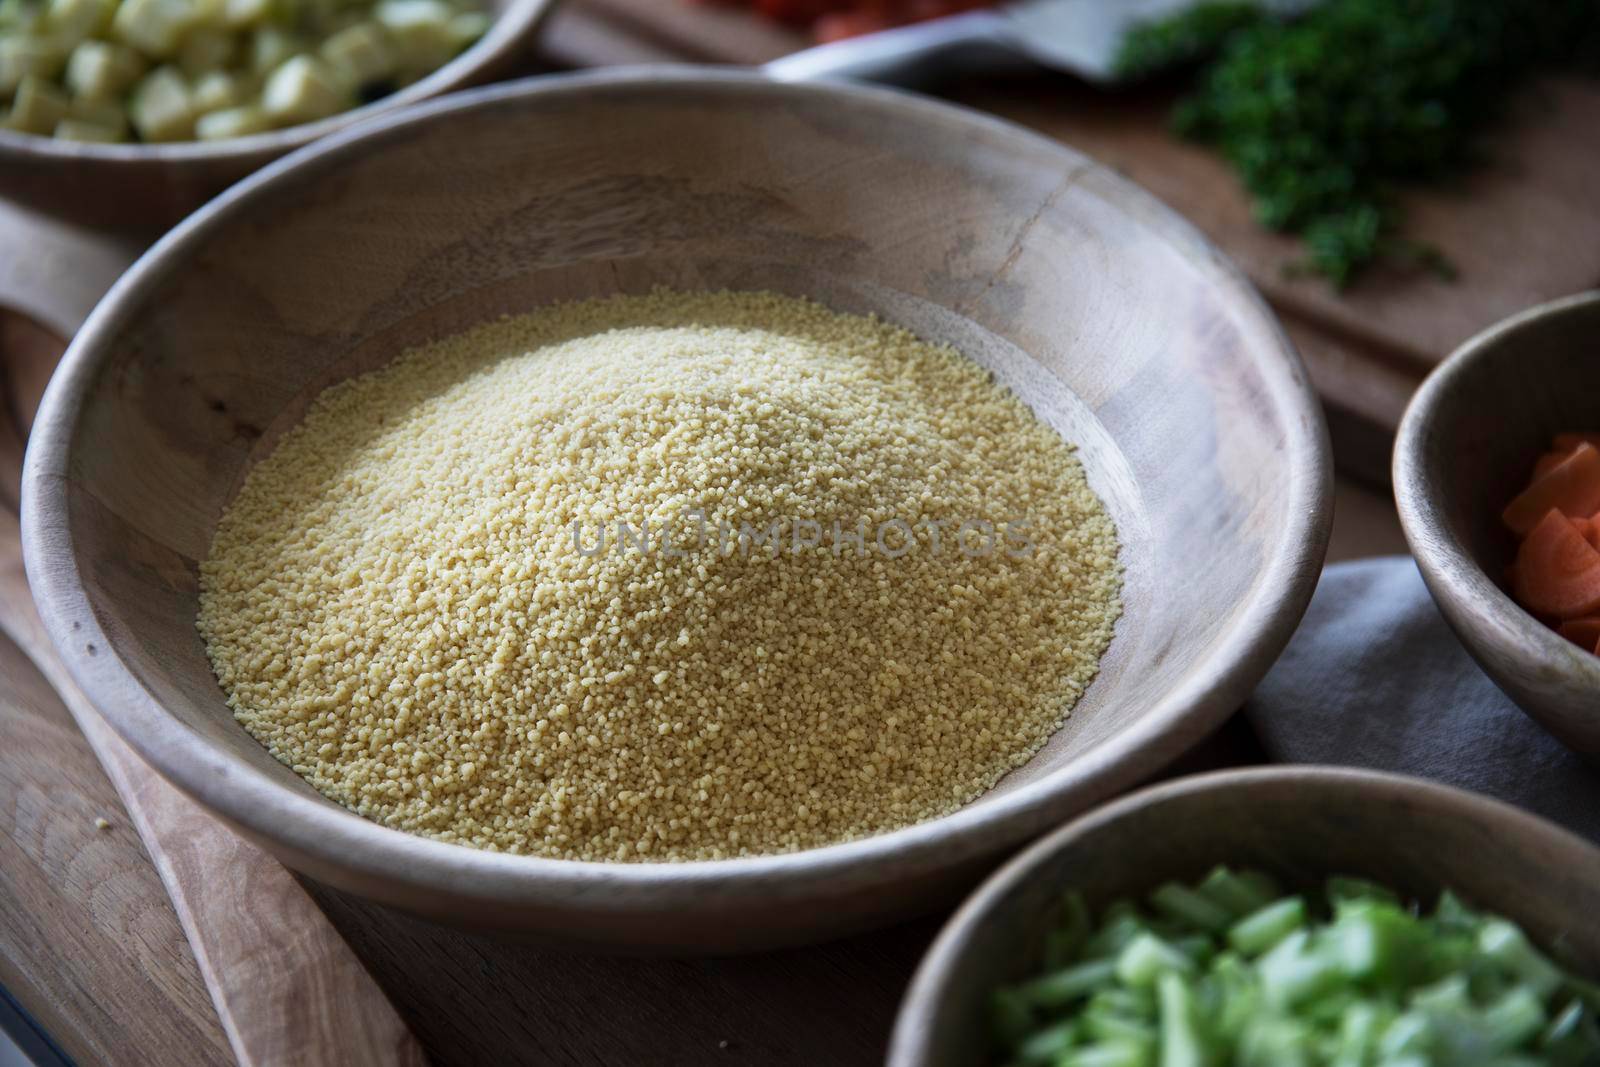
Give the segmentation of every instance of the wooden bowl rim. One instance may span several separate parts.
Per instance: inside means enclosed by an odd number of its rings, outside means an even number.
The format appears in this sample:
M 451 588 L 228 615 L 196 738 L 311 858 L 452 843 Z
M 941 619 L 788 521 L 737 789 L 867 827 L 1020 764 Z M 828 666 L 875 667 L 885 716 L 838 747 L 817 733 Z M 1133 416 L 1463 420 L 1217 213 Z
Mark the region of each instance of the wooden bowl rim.
M 886 1067 L 920 1067 L 929 1061 L 928 1044 L 948 982 L 991 913 L 1052 859 L 1106 826 L 1151 806 L 1196 795 L 1262 791 L 1268 794 L 1283 785 L 1333 796 L 1370 795 L 1374 803 L 1424 808 L 1500 826 L 1506 839 L 1535 840 L 1563 856 L 1586 856 L 1600 863 L 1600 848 L 1564 827 L 1505 802 L 1478 793 L 1412 776 L 1355 768 L 1318 765 L 1288 765 L 1229 769 L 1188 776 L 1148 787 L 1088 813 L 1036 842 L 987 879 L 946 923 L 923 958 L 903 998 L 892 1034 Z
M 878 836 L 796 853 L 691 863 L 595 863 L 487 852 L 393 830 L 279 783 L 169 715 L 123 664 L 94 616 L 74 558 L 64 479 L 80 406 L 114 348 L 121 327 L 151 291 L 212 233 L 241 215 L 291 172 L 317 172 L 363 154 L 392 131 L 439 122 L 459 113 L 539 100 L 695 94 L 754 101 L 819 96 L 902 123 L 916 120 L 934 135 L 980 133 L 1059 160 L 1062 174 L 1089 161 L 1081 154 L 1008 122 L 902 91 L 856 85 L 781 83 L 747 71 L 662 66 L 540 77 L 463 92 L 335 133 L 264 168 L 231 188 L 170 232 L 119 280 L 76 336 L 47 391 L 29 448 L 24 476 L 24 554 L 43 619 L 72 676 L 115 728 L 163 775 L 244 832 L 288 849 L 316 870 L 359 873 L 381 884 L 506 905 L 571 905 L 580 898 L 588 911 L 642 915 L 709 898 L 748 902 L 816 901 L 947 869 L 1020 842 L 1052 826 L 1069 805 L 1074 812 L 1148 777 L 1215 728 L 1240 705 L 1284 647 L 1309 602 L 1324 558 L 1332 515 L 1331 458 L 1320 407 L 1296 351 L 1247 278 L 1188 223 L 1139 187 L 1095 163 L 1100 190 L 1213 281 L 1258 355 L 1257 370 L 1285 427 L 1284 458 L 1290 473 L 1282 537 L 1271 547 L 1249 599 L 1206 663 L 1130 727 L 1093 747 L 1065 767 L 980 806 Z M 87 654 L 88 643 L 110 654 Z
M 1572 682 L 1600 693 L 1600 657 L 1587 653 L 1542 624 L 1500 587 L 1449 531 L 1437 482 L 1429 477 L 1424 458 L 1425 445 L 1434 428 L 1457 413 L 1445 408 L 1455 387 L 1477 369 L 1505 353 L 1504 341 L 1529 327 L 1572 312 L 1600 307 L 1600 290 L 1591 290 L 1543 303 L 1495 323 L 1467 340 L 1428 376 L 1407 407 L 1398 431 L 1392 462 L 1392 476 L 1398 514 L 1410 548 L 1433 596 L 1451 601 L 1471 618 L 1474 637 L 1542 672 L 1555 672 Z
M 52 161 L 64 167 L 103 166 L 109 167 L 206 165 L 277 157 L 350 125 L 471 85 L 482 72 L 510 59 L 539 28 L 558 0 L 511 0 L 483 36 L 449 62 L 419 80 L 387 96 L 321 120 L 247 136 L 218 141 L 188 141 L 153 144 L 100 144 L 70 141 L 0 129 L 0 169 L 8 165 L 7 160 Z

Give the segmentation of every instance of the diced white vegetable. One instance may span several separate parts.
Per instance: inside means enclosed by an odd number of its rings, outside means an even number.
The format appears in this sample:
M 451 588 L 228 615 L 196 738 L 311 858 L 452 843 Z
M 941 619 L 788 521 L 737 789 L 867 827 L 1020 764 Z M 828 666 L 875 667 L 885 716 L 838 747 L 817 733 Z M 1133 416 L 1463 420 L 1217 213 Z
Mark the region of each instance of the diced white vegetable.
M 273 0 L 223 0 L 222 11 L 222 22 L 230 28 L 243 29 L 257 26 L 268 18 L 272 10 Z
M 23 77 L 15 93 L 8 122 L 11 128 L 24 132 L 43 135 L 51 134 L 55 127 L 68 113 L 68 99 L 47 81 L 29 73 Z
M 268 115 L 282 124 L 305 122 L 329 116 L 347 108 L 352 101 L 319 60 L 303 55 L 290 59 L 268 77 L 261 96 L 261 106 Z
M 0 35 L 0 99 L 10 98 L 24 78 L 30 75 L 42 78 L 52 77 L 62 67 L 65 55 L 50 42 L 29 37 Z
M 163 59 L 175 54 L 185 33 L 195 24 L 198 13 L 192 0 L 121 0 L 113 20 L 112 29 L 118 40 L 154 58 Z
M 164 66 L 152 72 L 136 86 L 129 104 L 130 119 L 143 141 L 157 142 L 187 139 L 192 134 L 195 118 L 187 85 L 181 74 L 174 67 Z
M 191 105 L 197 116 L 233 107 L 243 102 L 245 97 L 245 88 L 240 78 L 221 71 L 213 71 L 199 77 L 192 85 L 190 95 Z
M 265 76 L 302 51 L 302 45 L 294 36 L 276 27 L 266 27 L 256 32 L 251 39 L 250 50 L 250 63 L 252 71 L 258 76 Z
M 111 17 L 113 4 L 110 0 L 50 0 L 45 12 L 44 29 L 61 47 L 68 48 L 105 29 Z
M 91 143 L 115 143 L 123 140 L 124 135 L 119 128 L 99 124 L 79 119 L 67 118 L 57 123 L 52 134 L 58 139 Z
M 457 49 L 456 40 L 450 29 L 450 21 L 455 12 L 441 0 L 382 0 L 375 9 L 375 19 L 387 31 L 397 53 L 401 68 L 418 73 L 432 70 L 452 57 Z
M 208 141 L 229 139 L 263 132 L 273 127 L 273 122 L 259 107 L 247 105 L 218 111 L 201 116 L 195 124 L 195 132 L 198 139 Z
M 454 15 L 449 21 L 449 31 L 457 49 L 462 49 L 480 39 L 489 29 L 492 21 L 487 14 L 477 11 L 468 11 Z
M 353 89 L 389 78 L 396 70 L 396 58 L 383 29 L 375 23 L 361 23 L 343 30 L 324 41 L 320 51 L 331 72 L 347 88 Z
M 144 73 L 145 63 L 138 53 L 125 46 L 94 40 L 82 42 L 73 50 L 68 59 L 64 78 L 66 85 L 75 97 L 86 99 L 109 99 L 122 92 Z

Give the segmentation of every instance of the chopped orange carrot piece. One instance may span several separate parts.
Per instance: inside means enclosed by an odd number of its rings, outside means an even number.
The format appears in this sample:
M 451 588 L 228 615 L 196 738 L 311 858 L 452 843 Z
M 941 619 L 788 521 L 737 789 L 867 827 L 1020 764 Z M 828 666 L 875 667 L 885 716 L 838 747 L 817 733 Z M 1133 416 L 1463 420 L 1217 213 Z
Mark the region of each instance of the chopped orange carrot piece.
M 1517 556 L 1513 592 L 1519 602 L 1535 614 L 1563 619 L 1572 619 L 1600 612 L 1600 551 L 1593 547 L 1559 509 L 1551 507 L 1523 541 Z
M 1570 640 L 1587 650 L 1591 650 L 1600 644 L 1600 616 L 1587 616 L 1563 622 L 1558 628 L 1558 632 L 1561 636 Z
M 1563 433 L 1555 436 L 1552 444 L 1553 450 L 1560 452 L 1570 452 L 1582 444 L 1588 444 L 1600 450 L 1600 433 Z
M 1507 506 L 1502 516 L 1504 523 L 1519 535 L 1526 535 L 1552 507 L 1571 517 L 1589 516 L 1600 510 L 1600 451 L 1585 442 L 1579 445 L 1570 456 L 1526 489 Z
M 1536 460 L 1533 471 L 1533 480 L 1537 481 L 1549 473 L 1557 466 L 1571 456 L 1573 449 L 1555 450 L 1544 453 Z

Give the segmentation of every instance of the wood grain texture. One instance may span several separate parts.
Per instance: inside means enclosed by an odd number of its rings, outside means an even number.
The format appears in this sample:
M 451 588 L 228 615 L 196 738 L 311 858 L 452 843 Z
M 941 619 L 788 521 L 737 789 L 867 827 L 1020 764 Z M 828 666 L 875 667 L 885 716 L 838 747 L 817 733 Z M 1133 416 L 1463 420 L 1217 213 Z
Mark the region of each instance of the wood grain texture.
M 656 71 L 510 86 L 365 126 L 366 136 L 316 150 L 246 198 L 217 200 L 158 256 L 146 258 L 79 337 L 40 421 L 25 483 L 30 573 L 62 656 L 105 713 L 165 773 L 299 870 L 342 888 L 439 918 L 597 944 L 690 951 L 791 945 L 916 914 L 951 899 L 1004 849 L 1167 764 L 1229 715 L 1276 656 L 1308 599 L 1326 547 L 1330 480 L 1324 434 L 1310 389 L 1269 314 L 1193 230 L 1116 175 L 1046 141 L 915 97 L 853 88 L 780 85 L 748 74 Z M 885 317 L 968 352 L 1076 444 L 1121 533 L 1125 614 L 1099 675 L 1065 725 L 1034 759 L 957 814 L 890 834 L 791 855 L 689 864 L 584 864 L 487 853 L 392 831 L 335 807 L 272 758 L 229 715 L 194 627 L 197 560 L 244 469 L 329 384 L 387 361 L 409 344 L 552 300 L 657 287 L 774 289 Z
M 213 1010 L 203 980 L 161 882 L 110 783 L 66 709 L 30 661 L 6 638 L 0 635 L 0 981 L 76 1063 L 128 1067 L 159 1063 L 183 1067 L 219 1067 L 233 1062 L 227 1039 Z M 106 818 L 111 827 L 97 830 L 95 819 Z
M 1401 520 L 1424 580 L 1446 620 L 1481 667 L 1518 706 L 1575 751 L 1600 764 L 1600 658 L 1561 637 L 1515 603 L 1501 585 L 1505 569 L 1515 557 L 1516 541 L 1499 519 L 1503 508 L 1526 484 L 1533 461 L 1559 432 L 1587 432 L 1600 426 L 1600 290 L 1522 313 L 1462 347 L 1419 391 L 1401 426 L 1394 457 L 1394 481 Z
M 36 666 L 66 705 L 116 791 L 169 894 L 237 1061 L 247 1067 L 320 1064 L 413 1067 L 423 1062 L 419 1046 L 351 951 L 298 883 L 270 856 L 239 838 L 153 772 L 103 721 L 62 666 L 34 610 L 23 567 L 16 514 L 0 510 L 0 629 Z M 6 432 L 0 439 L 0 468 L 13 475 L 21 466 L 20 444 L 25 438 L 43 381 L 40 371 L 59 355 L 60 345 L 38 326 L 12 321 L 2 328 Z
M 1059 920 L 1062 891 L 1076 889 L 1098 910 L 1119 898 L 1142 896 L 1166 880 L 1198 880 L 1218 862 L 1270 871 L 1290 886 L 1316 886 L 1331 873 L 1369 877 L 1430 905 L 1447 888 L 1479 907 L 1508 916 L 1547 950 L 1559 950 L 1566 964 L 1591 977 L 1600 966 L 1600 849 L 1563 828 L 1487 797 L 1410 778 L 1344 769 L 1288 767 L 1238 770 L 1167 783 L 1100 809 L 1040 841 L 985 884 L 943 932 L 919 969 L 897 1020 L 888 1067 L 965 1067 L 985 1061 L 989 998 L 996 987 L 1022 978 L 1038 966 L 1039 932 Z

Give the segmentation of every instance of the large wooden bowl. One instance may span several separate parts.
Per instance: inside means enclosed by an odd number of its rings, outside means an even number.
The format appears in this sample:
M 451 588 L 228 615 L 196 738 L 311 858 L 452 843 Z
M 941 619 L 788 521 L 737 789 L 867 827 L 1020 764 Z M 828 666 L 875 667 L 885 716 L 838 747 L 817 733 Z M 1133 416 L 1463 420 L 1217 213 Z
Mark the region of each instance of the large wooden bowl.
M 468 86 L 481 84 L 511 74 L 555 0 L 485 0 L 485 8 L 496 18 L 488 33 L 449 63 L 411 85 L 370 104 L 315 122 L 228 141 L 106 145 L 63 141 L 0 129 L 0 194 L 30 208 L 88 225 L 158 233 L 234 182 L 265 164 L 349 124 Z
M 927 953 L 901 1005 L 887 1067 L 977 1067 L 989 1061 L 988 999 L 994 989 L 1035 972 L 1044 931 L 1057 921 L 1063 892 L 1080 890 L 1096 912 L 1119 897 L 1141 897 L 1168 879 L 1196 880 L 1219 862 L 1268 870 L 1293 887 L 1313 888 L 1332 873 L 1370 877 L 1430 906 L 1447 887 L 1474 904 L 1518 921 L 1539 944 L 1560 949 L 1566 963 L 1592 977 L 1600 973 L 1600 849 L 1559 827 L 1495 800 L 1412 778 L 1333 768 L 1284 767 L 1224 772 L 1172 781 L 1111 804 L 1052 834 L 994 875 L 956 914 Z
M 1394 482 L 1400 519 L 1423 578 L 1443 615 L 1479 665 L 1519 707 L 1572 749 L 1593 761 L 1600 761 L 1600 658 L 1560 637 L 1518 605 L 1503 588 L 1504 572 L 1515 556 L 1516 540 L 1499 519 L 1504 506 L 1525 486 L 1534 460 L 1559 432 L 1600 430 L 1600 291 L 1561 299 L 1516 315 L 1469 340 L 1428 378 L 1411 402 L 1399 429 L 1394 457 Z
M 335 135 L 233 188 L 164 239 L 112 291 L 73 342 L 37 422 L 26 478 L 28 567 L 56 642 L 82 685 L 117 728 L 167 776 L 302 872 L 352 891 L 446 919 L 634 947 L 729 949 L 797 942 L 893 919 L 944 902 L 1014 846 L 1156 771 L 1233 712 L 1279 652 L 1303 611 L 1321 565 L 1330 516 L 1329 458 L 1319 411 L 1298 359 L 1248 283 L 1182 220 L 1112 172 L 1061 146 L 970 112 L 885 90 L 773 84 L 751 75 L 674 70 L 552 78 L 480 90 Z M 947 818 L 874 838 L 799 854 L 687 865 L 591 865 L 492 854 L 387 830 L 328 803 L 272 758 L 230 718 L 196 632 L 196 564 L 246 467 L 322 388 L 426 338 L 550 300 L 657 286 L 774 288 L 888 316 L 983 360 L 1076 443 L 1122 534 L 1127 608 L 1098 680 L 1049 747 L 985 797 Z

